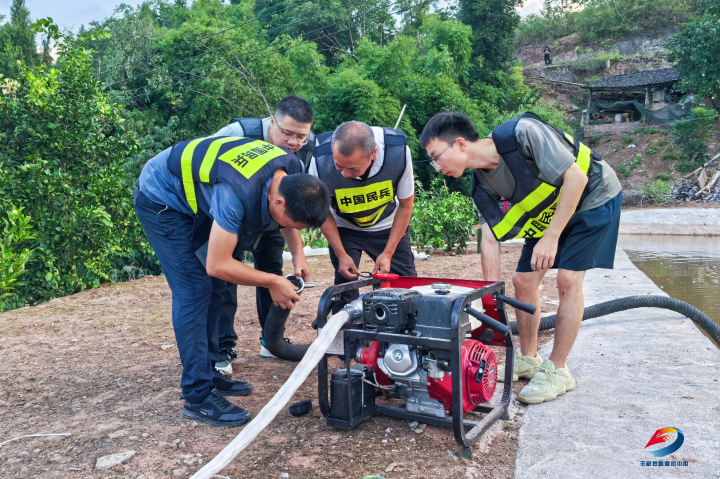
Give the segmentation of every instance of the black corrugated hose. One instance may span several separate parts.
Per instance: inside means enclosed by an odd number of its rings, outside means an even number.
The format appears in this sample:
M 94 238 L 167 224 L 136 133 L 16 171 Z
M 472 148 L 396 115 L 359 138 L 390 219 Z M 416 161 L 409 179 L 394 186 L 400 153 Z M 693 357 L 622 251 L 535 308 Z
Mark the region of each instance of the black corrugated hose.
M 690 319 L 713 339 L 720 346 L 720 327 L 701 311 L 689 304 L 671 297 L 655 295 L 647 295 L 645 296 L 630 296 L 601 303 L 585 308 L 582 321 L 626 310 L 646 307 L 668 309 L 679 313 Z M 556 315 L 543 317 L 540 323 L 539 332 L 555 328 Z M 513 334 L 518 334 L 518 325 L 514 321 L 509 323 Z
M 283 309 L 273 304 L 270 308 L 264 325 L 263 336 L 265 346 L 272 354 L 281 359 L 298 362 L 303 358 L 309 347 L 309 344 L 303 345 L 299 345 L 293 344 L 284 339 L 285 325 L 291 310 L 289 309 Z

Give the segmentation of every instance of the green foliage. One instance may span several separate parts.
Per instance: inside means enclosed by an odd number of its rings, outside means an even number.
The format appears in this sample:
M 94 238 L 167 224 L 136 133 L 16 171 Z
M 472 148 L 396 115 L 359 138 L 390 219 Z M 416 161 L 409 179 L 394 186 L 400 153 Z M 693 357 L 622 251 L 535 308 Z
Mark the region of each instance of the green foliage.
M 632 132 L 636 135 L 649 135 L 661 133 L 664 131 L 654 129 L 652 128 L 648 128 L 646 129 L 637 130 L 634 132 Z
M 414 245 L 427 251 L 443 248 L 447 251 L 457 248 L 458 253 L 467 251 L 467 241 L 473 233 L 473 227 L 477 222 L 477 213 L 472 199 L 458 192 L 451 192 L 443 186 L 440 178 L 435 179 L 432 190 L 423 190 L 421 184 L 417 185 L 415 205 L 410 224 L 410 236 Z
M 688 173 L 693 171 L 697 168 L 696 167 L 695 165 L 691 163 L 679 162 L 678 165 L 678 169 L 680 173 Z
M 659 147 L 662 147 L 666 145 L 667 144 L 667 140 L 664 138 L 660 138 L 656 141 L 656 145 Z
M 689 115 L 682 120 L 675 123 L 672 129 L 671 137 L 681 159 L 685 162 L 693 163 L 699 166 L 710 160 L 709 151 L 709 145 L 713 138 L 713 130 L 717 114 L 714 110 L 697 107 L 692 109 Z
M 633 138 L 630 136 L 623 136 L 622 139 L 623 143 L 629 144 L 633 142 Z
M 657 153 L 657 147 L 653 145 L 651 145 L 646 148 L 646 153 L 650 155 L 653 155 Z
M 312 248 L 328 248 L 328 242 L 323 235 L 319 228 L 310 228 L 301 231 L 302 243 L 304 247 L 310 246 Z
M 11 14 L 10 21 L 0 28 L 0 74 L 13 79 L 18 79 L 23 67 L 33 67 L 40 64 L 43 58 L 37 51 L 35 40 L 35 33 L 31 24 L 30 13 L 25 4 L 25 0 L 13 0 L 10 10 Z M 49 61 L 46 56 L 45 62 Z
M 7 307 L 22 304 L 13 293 L 21 276 L 26 273 L 25 266 L 32 253 L 26 246 L 32 238 L 30 231 L 32 227 L 29 218 L 22 213 L 22 208 L 17 209 L 11 205 L 11 209 L 7 213 L 7 218 L 1 218 L 4 225 L 0 239 L 0 311 L 4 311 Z
M 680 79 L 678 86 L 682 91 L 689 92 L 709 97 L 717 104 L 720 100 L 720 49 L 717 42 L 720 37 L 720 0 L 706 0 L 700 2 L 699 15 L 688 22 L 681 32 L 670 38 L 666 45 L 670 52 L 669 60 L 676 63 Z
M 679 159 L 679 155 L 674 151 L 669 150 L 662 153 L 661 158 L 664 160 L 675 160 Z
M 620 163 L 616 169 L 618 173 L 622 175 L 626 178 L 630 178 L 633 174 L 633 170 L 637 168 L 642 162 L 642 154 L 636 154 L 635 160 L 629 160 L 625 162 Z
M 0 97 L 0 166 L 0 215 L 5 216 L 19 204 L 34 223 L 34 253 L 28 264 L 28 272 L 17 287 L 19 302 L 31 304 L 91 287 L 110 280 L 113 270 L 133 258 L 147 257 L 148 246 L 133 210 L 132 199 L 133 182 L 124 168 L 125 157 L 138 153 L 138 145 L 133 134 L 126 131 L 118 106 L 102 93 L 91 69 L 91 53 L 86 47 L 87 40 L 103 36 L 86 34 L 77 40 L 61 34 L 50 21 L 42 20 L 36 24 L 57 41 L 61 58 L 56 70 L 43 66 L 22 70 L 15 96 Z
M 638 189 L 638 191 L 644 200 L 658 205 L 666 204 L 672 200 L 671 189 L 668 184 L 661 180 L 658 180 L 653 183 L 646 183 Z
M 525 44 L 534 41 L 541 41 L 579 33 L 583 43 L 605 43 L 630 36 L 642 34 L 655 34 L 671 29 L 676 29 L 692 15 L 693 1 L 671 0 L 563 0 L 564 9 L 557 8 L 559 1 L 553 0 L 547 4 L 540 15 L 532 15 L 523 20 L 518 27 L 518 39 Z M 575 7 L 571 12 L 569 7 Z
M 668 173 L 661 173 L 658 175 L 658 179 L 662 181 L 667 182 L 671 180 L 672 178 L 672 176 Z

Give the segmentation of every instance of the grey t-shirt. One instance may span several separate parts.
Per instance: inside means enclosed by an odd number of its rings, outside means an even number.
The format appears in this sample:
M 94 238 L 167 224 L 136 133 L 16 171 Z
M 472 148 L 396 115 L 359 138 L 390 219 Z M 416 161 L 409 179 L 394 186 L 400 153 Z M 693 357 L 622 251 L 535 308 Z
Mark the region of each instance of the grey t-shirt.
M 556 187 L 562 186 L 562 175 L 576 160 L 573 147 L 553 129 L 534 119 L 524 118 L 518 122 L 515 132 L 518 148 L 526 159 L 528 167 L 542 180 Z M 608 202 L 621 192 L 622 187 L 615 173 L 609 165 L 603 161 L 597 162 L 593 161 L 589 173 L 589 194 L 576 210 L 576 213 L 598 207 Z M 501 157 L 497 167 L 492 172 L 479 169 L 474 170 L 476 180 L 481 188 L 494 197 L 510 198 L 515 190 L 515 179 L 506 163 Z

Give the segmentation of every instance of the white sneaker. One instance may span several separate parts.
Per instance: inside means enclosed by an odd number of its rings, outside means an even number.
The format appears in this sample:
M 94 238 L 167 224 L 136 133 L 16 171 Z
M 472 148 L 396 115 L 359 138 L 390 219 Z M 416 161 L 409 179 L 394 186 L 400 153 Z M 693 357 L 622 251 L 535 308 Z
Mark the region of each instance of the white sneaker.
M 265 346 L 263 341 L 261 341 L 260 357 L 265 358 L 274 358 L 278 358 L 270 352 Z
M 513 358 L 513 381 L 517 381 L 520 377 L 532 380 L 543 360 L 538 353 L 535 357 L 523 356 L 519 348 L 516 347 Z M 504 382 L 505 374 L 505 364 L 503 364 L 498 367 L 497 380 L 500 382 Z
M 233 351 L 229 353 L 225 352 L 221 352 L 220 357 L 221 360 L 214 364 L 215 369 L 226 374 L 230 375 L 233 373 L 232 364 L 237 357 L 235 353 L 233 347 Z
M 554 364 L 549 359 L 545 359 L 534 376 L 518 395 L 518 400 L 527 404 L 538 404 L 544 402 L 553 400 L 559 396 L 576 388 L 576 383 L 574 379 L 571 375 L 568 368 L 555 368 Z

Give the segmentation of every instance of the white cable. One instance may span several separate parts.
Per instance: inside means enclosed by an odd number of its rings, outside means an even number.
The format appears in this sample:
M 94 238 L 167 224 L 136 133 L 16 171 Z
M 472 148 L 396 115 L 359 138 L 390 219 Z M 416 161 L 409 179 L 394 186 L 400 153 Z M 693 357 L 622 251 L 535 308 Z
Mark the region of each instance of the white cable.
M 35 437 L 61 436 L 69 436 L 72 434 L 70 433 L 51 433 L 47 434 L 35 434 L 17 437 L 0 443 L 0 448 L 4 445 L 21 439 Z
M 387 390 L 391 390 L 396 386 L 392 385 L 384 386 L 378 384 L 377 381 L 374 383 L 366 379 L 366 375 L 364 373 L 361 379 L 368 384 L 369 384 L 379 389 Z
M 330 318 L 327 323 L 318 334 L 318 338 L 311 344 L 307 352 L 290 377 L 274 396 L 248 425 L 213 459 L 191 477 L 191 479 L 209 479 L 224 468 L 264 430 L 280 411 L 285 406 L 322 358 L 342 327 L 349 319 L 347 312 L 341 311 Z

